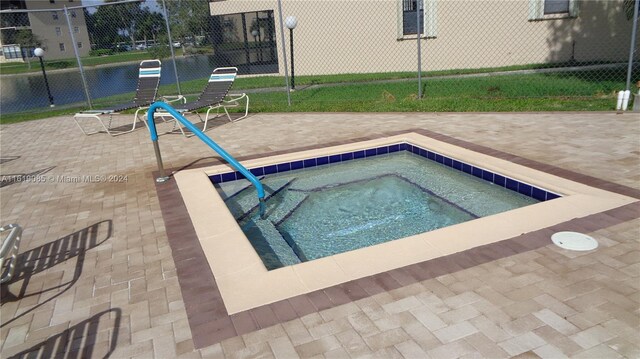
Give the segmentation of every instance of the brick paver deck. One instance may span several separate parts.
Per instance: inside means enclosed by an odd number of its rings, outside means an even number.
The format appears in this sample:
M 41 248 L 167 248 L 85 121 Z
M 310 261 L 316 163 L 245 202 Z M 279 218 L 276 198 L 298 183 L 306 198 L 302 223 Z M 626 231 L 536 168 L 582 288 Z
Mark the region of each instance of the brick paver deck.
M 391 275 L 396 284 L 380 283 L 382 291 L 345 304 L 309 308 L 309 313 L 287 321 L 286 313 L 251 314 L 252 330 L 238 330 L 237 326 L 216 329 L 245 333 L 196 350 L 165 226 L 176 224 L 164 222 L 152 173 L 157 168 L 146 129 L 113 138 L 103 134 L 83 136 L 68 116 L 0 127 L 1 175 L 15 182 L 4 182 L 0 194 L 2 224 L 17 222 L 25 228 L 21 252 L 22 265 L 9 286 L 3 286 L 0 335 L 3 357 L 37 351 L 45 358 L 59 351 L 75 352 L 84 357 L 220 357 L 358 357 L 367 356 L 418 358 L 539 356 L 544 357 L 640 357 L 640 213 L 637 204 L 624 211 L 625 222 L 591 232 L 602 246 L 594 252 L 569 253 L 549 245 L 413 283 Z M 207 133 L 235 156 L 251 156 L 343 141 L 409 129 L 423 129 L 566 170 L 611 186 L 640 190 L 640 121 L 635 116 L 597 113 L 557 114 L 259 114 L 233 124 L 223 122 Z M 170 134 L 159 138 L 166 168 L 179 168 L 217 161 L 213 153 L 197 139 Z

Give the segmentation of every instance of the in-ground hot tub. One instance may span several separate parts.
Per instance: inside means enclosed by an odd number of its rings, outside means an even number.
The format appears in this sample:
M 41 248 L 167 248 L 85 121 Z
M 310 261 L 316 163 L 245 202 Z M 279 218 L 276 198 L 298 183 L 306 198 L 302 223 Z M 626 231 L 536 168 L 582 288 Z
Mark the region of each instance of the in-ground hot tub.
M 272 197 L 268 202 L 266 228 L 259 228 L 252 189 L 238 180 L 239 174 L 226 165 L 183 171 L 176 174 L 175 178 L 227 309 L 230 314 L 341 283 L 506 239 L 572 219 L 600 212 L 634 202 L 632 198 L 594 188 L 416 134 L 410 133 L 386 138 L 247 161 L 242 163 L 258 176 L 266 176 L 267 191 Z M 485 189 L 465 190 L 442 188 L 447 180 L 436 182 L 435 187 L 425 185 L 425 177 L 433 173 L 456 172 L 467 182 L 482 183 Z M 346 175 L 336 164 L 351 166 L 362 159 L 379 162 L 372 167 L 394 167 L 398 160 L 420 168 L 414 171 L 406 168 L 399 173 L 377 172 L 361 168 Z M 394 228 L 393 210 L 385 209 L 379 216 L 377 207 L 399 202 L 394 196 L 400 190 L 411 201 L 403 210 L 406 222 Z M 355 205 L 342 208 L 349 219 L 321 234 L 314 229 L 319 222 L 331 227 L 339 215 L 341 199 Z M 371 191 L 382 191 L 374 207 L 367 211 L 354 211 Z M 316 202 L 308 202 L 310 196 L 323 192 L 318 196 L 332 198 L 329 212 Z M 375 213 L 374 217 L 357 223 L 350 220 L 364 213 Z M 423 226 L 429 211 L 433 216 L 448 217 Z M 264 233 L 280 236 L 279 244 L 269 242 Z M 303 176 L 308 176 L 306 186 L 291 187 Z M 363 230 L 355 240 L 349 241 L 359 223 Z M 284 188 L 294 189 L 294 195 L 284 198 Z M 337 180 L 332 182 L 318 182 L 318 177 Z M 501 199 L 507 193 L 516 195 L 510 200 Z M 302 175 L 288 171 L 306 168 Z M 338 242 L 325 241 L 330 236 L 340 238 Z M 405 224 L 420 222 L 421 228 Z M 211 182 L 220 183 L 218 191 Z M 471 204 L 466 196 L 475 197 Z M 288 247 L 289 253 L 278 251 Z M 397 154 L 406 158 L 393 159 Z M 241 226 L 248 230 L 246 235 Z
M 238 171 L 210 176 L 227 206 L 268 269 L 274 269 L 411 236 L 559 197 L 556 193 L 530 185 L 407 143 L 402 143 L 250 169 L 260 179 L 267 192 L 265 218 L 261 218 L 256 189 Z

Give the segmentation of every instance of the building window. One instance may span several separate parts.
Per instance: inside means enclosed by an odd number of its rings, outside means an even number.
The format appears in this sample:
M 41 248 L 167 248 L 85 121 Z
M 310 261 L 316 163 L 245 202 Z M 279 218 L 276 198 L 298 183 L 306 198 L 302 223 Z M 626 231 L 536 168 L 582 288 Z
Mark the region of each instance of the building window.
M 278 59 L 274 16 L 274 12 L 270 10 L 213 16 L 212 34 L 214 34 L 211 39 L 214 50 L 213 61 L 220 66 L 236 66 L 242 74 L 278 73 Z M 197 37 L 189 39 L 186 42 L 197 43 L 205 40 Z
M 57 27 L 55 28 L 56 36 L 61 36 L 61 29 L 60 27 Z
M 13 27 L 30 27 L 30 23 L 29 18 L 27 13 L 2 13 L 0 16 L 0 28 L 5 28 L 0 30 L 2 33 L 5 29 Z
M 54 2 L 55 4 L 55 0 L 49 0 L 49 2 L 53 4 Z
M 76 18 L 76 12 L 75 10 L 71 10 L 70 13 L 72 18 Z
M 545 15 L 550 14 L 569 13 L 569 0 L 545 0 L 544 3 L 543 11 Z
M 77 45 L 78 49 L 82 48 L 82 42 L 77 42 Z
M 529 0 L 529 20 L 536 20 L 553 19 L 565 17 L 577 17 L 578 13 L 577 0 Z
M 53 10 L 52 15 L 53 20 L 58 20 L 59 16 L 58 18 L 58 14 L 55 10 L 54 12 Z
M 75 26 L 74 29 L 74 33 L 79 33 L 79 27 Z
M 60 51 L 64 52 L 65 50 L 65 44 L 63 43 L 59 43 L 59 45 Z
M 413 0 L 402 0 L 403 12 L 402 20 L 403 24 L 403 35 L 417 34 L 417 28 L 418 24 L 416 11 L 419 11 L 421 19 L 424 15 L 423 7 L 421 1 Z M 424 25 L 423 21 L 419 21 L 419 28 L 421 34 L 423 31 Z
M 21 50 L 20 46 L 16 45 L 6 45 L 2 47 L 2 51 L 5 58 L 8 59 L 13 59 L 22 58 Z
M 402 38 L 407 35 L 415 35 L 419 32 L 424 36 L 431 37 L 435 37 L 437 32 L 437 5 L 436 0 L 398 0 L 398 38 Z

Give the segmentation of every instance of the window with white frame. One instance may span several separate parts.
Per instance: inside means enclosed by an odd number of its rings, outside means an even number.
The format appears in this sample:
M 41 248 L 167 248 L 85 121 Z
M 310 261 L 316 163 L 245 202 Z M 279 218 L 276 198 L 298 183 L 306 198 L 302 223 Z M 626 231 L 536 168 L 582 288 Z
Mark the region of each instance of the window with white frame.
M 58 20 L 59 16 L 58 18 L 58 13 L 55 11 L 54 11 L 51 13 L 52 15 L 53 20 Z
M 79 33 L 79 27 L 77 26 L 75 26 L 73 31 L 75 32 L 73 33 Z
M 59 43 L 59 47 L 60 51 L 64 52 L 65 50 L 65 44 L 63 43 Z
M 22 56 L 21 49 L 19 45 L 4 45 L 3 47 L 2 45 L 2 50 L 3 54 L 6 59 L 13 59 L 22 58 Z
M 529 0 L 529 20 L 540 20 L 567 17 L 577 17 L 578 13 L 577 0 Z
M 550 14 L 556 14 L 569 13 L 569 6 L 570 0 L 544 0 L 544 6 L 543 11 L 545 15 Z
M 82 42 L 77 42 L 77 45 L 78 49 L 82 48 L 83 46 Z
M 61 36 L 62 32 L 61 34 L 61 28 L 59 27 L 57 27 L 55 28 L 56 36 Z
M 402 38 L 408 36 L 415 35 L 419 32 L 422 36 L 431 37 L 437 36 L 437 0 L 398 0 L 397 18 L 398 38 Z

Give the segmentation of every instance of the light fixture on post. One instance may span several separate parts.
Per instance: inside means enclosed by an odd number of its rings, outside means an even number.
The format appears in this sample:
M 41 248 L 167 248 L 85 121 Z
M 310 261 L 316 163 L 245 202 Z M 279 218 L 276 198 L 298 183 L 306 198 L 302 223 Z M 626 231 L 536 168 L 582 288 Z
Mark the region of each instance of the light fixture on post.
M 34 50 L 34 55 L 38 57 L 39 59 L 42 71 L 49 100 L 50 103 L 50 107 L 55 107 L 54 103 L 53 98 L 51 94 L 46 74 L 44 63 L 42 58 L 44 54 L 44 50 L 39 47 Z
M 290 31 L 290 41 L 291 63 L 291 90 L 295 90 L 294 67 L 294 59 L 293 36 L 293 31 L 297 25 L 297 18 L 294 16 L 288 16 L 285 20 L 285 25 Z

